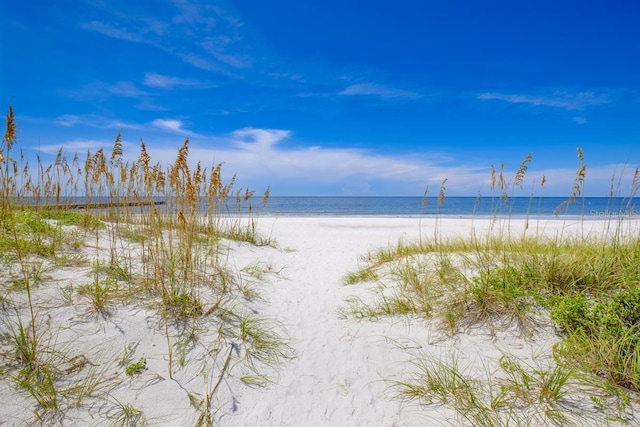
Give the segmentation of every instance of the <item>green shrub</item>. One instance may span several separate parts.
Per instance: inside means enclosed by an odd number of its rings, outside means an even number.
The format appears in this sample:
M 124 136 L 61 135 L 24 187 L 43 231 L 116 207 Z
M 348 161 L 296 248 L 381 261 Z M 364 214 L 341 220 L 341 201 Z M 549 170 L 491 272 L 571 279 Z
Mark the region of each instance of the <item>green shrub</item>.
M 146 369 L 146 358 L 142 357 L 136 362 L 128 365 L 125 372 L 127 376 L 132 376 L 132 375 L 141 373 L 142 371 Z
M 591 305 L 588 299 L 583 295 L 577 295 L 575 296 L 569 296 L 561 298 L 557 298 L 557 303 L 552 309 L 550 314 L 552 319 L 558 326 L 566 331 L 575 331 L 579 329 L 589 331 L 593 328 L 592 321 L 593 314 Z

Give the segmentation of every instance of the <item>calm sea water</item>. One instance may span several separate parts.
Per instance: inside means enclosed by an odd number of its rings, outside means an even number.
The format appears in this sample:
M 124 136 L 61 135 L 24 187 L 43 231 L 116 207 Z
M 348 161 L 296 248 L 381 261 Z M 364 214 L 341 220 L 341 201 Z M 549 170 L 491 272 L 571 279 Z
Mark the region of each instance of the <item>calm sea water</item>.
M 575 203 L 567 204 L 567 199 L 560 197 L 513 197 L 503 200 L 499 198 L 447 197 L 441 207 L 436 197 L 429 197 L 425 203 L 423 197 L 315 197 L 271 196 L 265 206 L 261 204 L 258 197 L 251 202 L 252 214 L 264 216 L 372 216 L 395 217 L 437 216 L 472 217 L 548 217 L 563 216 L 599 219 L 625 218 L 640 219 L 640 198 L 616 198 L 606 197 L 578 199 Z M 60 201 L 50 200 L 28 201 L 24 204 L 85 204 L 85 199 L 81 197 L 70 197 Z M 241 205 L 241 214 L 249 214 L 249 206 L 246 202 Z M 91 199 L 91 203 L 110 202 L 108 198 L 98 198 Z M 235 204 L 232 200 L 229 207 L 229 213 L 237 213 Z M 206 211 L 206 201 L 203 200 L 202 209 Z
M 508 198 L 506 202 L 497 198 L 483 198 L 479 200 L 474 197 L 448 197 L 439 208 L 437 198 L 428 198 L 427 203 L 423 203 L 423 197 L 274 197 L 270 198 L 266 206 L 253 206 L 254 212 L 263 215 L 286 216 L 376 216 L 405 217 L 434 215 L 464 217 L 502 216 L 521 217 L 529 216 L 552 217 L 556 215 L 580 216 L 607 219 L 614 217 L 626 217 L 640 219 L 640 213 L 637 209 L 640 205 L 640 199 L 616 198 L 605 197 L 579 199 L 574 203 L 559 209 L 567 199 L 559 197 L 544 197 L 540 198 L 518 197 Z

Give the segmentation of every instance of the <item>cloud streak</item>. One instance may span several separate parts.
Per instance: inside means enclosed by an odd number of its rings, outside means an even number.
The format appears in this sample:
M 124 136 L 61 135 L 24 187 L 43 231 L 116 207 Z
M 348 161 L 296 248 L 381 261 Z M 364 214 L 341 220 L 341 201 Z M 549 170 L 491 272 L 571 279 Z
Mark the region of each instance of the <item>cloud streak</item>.
M 127 30 L 127 29 L 118 27 L 107 23 L 96 21 L 92 21 L 81 25 L 83 29 L 96 32 L 105 35 L 105 36 L 121 40 L 133 42 L 147 42 L 146 38 L 141 34 Z
M 422 98 L 421 94 L 414 92 L 393 88 L 378 84 L 366 83 L 362 83 L 358 84 L 352 84 L 337 94 L 344 96 L 371 96 L 381 98 L 387 100 L 412 100 Z
M 195 67 L 233 76 L 236 69 L 247 68 L 253 66 L 254 60 L 250 54 L 241 34 L 242 23 L 235 18 L 227 15 L 221 8 L 212 6 L 204 2 L 181 0 L 173 4 L 175 10 L 171 17 L 165 20 L 147 18 L 154 13 L 150 11 L 146 14 L 124 14 L 112 12 L 106 7 L 102 8 L 104 18 L 82 24 L 81 28 L 112 38 L 128 42 L 146 44 L 174 56 Z
M 143 84 L 148 87 L 163 89 L 188 88 L 210 88 L 215 86 L 193 79 L 169 76 L 151 72 L 147 72 L 144 77 Z
M 112 129 L 117 131 L 125 129 L 134 130 L 158 131 L 162 133 L 166 133 L 189 136 L 198 136 L 198 134 L 185 128 L 185 123 L 179 119 L 165 118 L 157 118 L 148 123 L 143 124 L 131 123 L 126 122 L 93 115 L 81 115 L 65 114 L 55 118 L 55 123 L 59 126 L 69 128 L 73 127 L 86 126 L 101 129 Z
M 62 147 L 65 154 L 76 153 L 80 155 L 86 153 L 88 150 L 93 153 L 101 149 L 110 149 L 113 145 L 113 141 L 110 141 L 98 139 L 74 139 L 67 141 L 63 144 L 48 144 L 39 146 L 38 148 L 42 153 L 51 154 L 57 154 Z M 124 148 L 131 147 L 130 143 L 123 141 L 122 144 Z
M 583 110 L 588 107 L 606 104 L 610 102 L 609 98 L 605 95 L 599 95 L 592 92 L 581 92 L 574 94 L 566 92 L 558 91 L 548 96 L 513 94 L 506 94 L 495 92 L 485 92 L 478 95 L 477 99 L 482 101 L 493 100 L 503 101 L 513 104 L 527 104 L 537 106 L 560 108 L 568 110 Z
M 136 123 L 124 122 L 125 121 L 111 119 L 94 115 L 82 115 L 64 114 L 56 118 L 55 122 L 58 126 L 65 127 L 87 126 L 100 129 L 144 129 L 144 126 Z
M 124 97 L 130 97 L 135 98 L 149 95 L 149 93 L 145 91 L 140 89 L 133 83 L 129 81 L 120 81 L 113 85 L 107 87 L 108 92 L 114 95 Z
M 77 89 L 64 89 L 60 90 L 61 94 L 70 98 L 78 100 L 90 100 L 115 96 L 129 98 L 137 98 L 150 95 L 148 92 L 143 90 L 136 86 L 136 84 L 130 81 L 119 81 L 114 84 L 110 84 L 103 82 L 96 82 L 84 85 Z

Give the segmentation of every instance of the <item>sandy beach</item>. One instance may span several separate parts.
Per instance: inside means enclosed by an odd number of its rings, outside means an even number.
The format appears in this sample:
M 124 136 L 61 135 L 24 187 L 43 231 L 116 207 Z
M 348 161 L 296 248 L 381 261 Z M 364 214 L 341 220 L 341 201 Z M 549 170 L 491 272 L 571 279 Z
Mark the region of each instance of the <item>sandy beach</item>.
M 146 303 L 116 304 L 106 316 L 94 314 L 85 299 L 64 299 L 60 290 L 78 286 L 92 279 L 89 267 L 52 268 L 35 292 L 38 318 L 46 323 L 44 334 L 52 345 L 70 355 L 65 368 L 69 373 L 95 372 L 100 383 L 94 396 L 38 422 L 34 400 L 17 388 L 6 374 L 0 382 L 0 425 L 116 425 L 193 426 L 199 421 L 198 405 L 210 394 L 214 426 L 387 426 L 470 425 L 448 405 L 399 398 L 394 382 L 411 379 L 417 358 L 434 358 L 449 363 L 455 359 L 462 372 L 481 381 L 496 375 L 500 358 L 507 355 L 536 370 L 553 366 L 552 347 L 560 338 L 552 323 L 541 315 L 533 333 L 524 336 L 514 327 L 491 329 L 480 326 L 464 329 L 454 334 L 445 334 L 437 321 L 414 315 L 370 318 L 348 315 L 349 301 L 372 301 L 378 282 L 345 285 L 344 276 L 362 267 L 364 256 L 377 249 L 434 237 L 468 237 L 472 232 L 479 236 L 496 226 L 516 237 L 528 232 L 553 236 L 570 233 L 602 236 L 605 221 L 576 222 L 557 220 L 530 221 L 515 219 L 494 224 L 489 219 L 345 217 L 260 217 L 257 231 L 273 240 L 273 246 L 255 246 L 245 242 L 223 241 L 220 248 L 230 270 L 258 296 L 239 310 L 249 312 L 285 343 L 280 358 L 257 362 L 254 371 L 242 363 L 243 346 L 232 343 L 228 349 L 216 347 L 216 331 L 209 330 L 206 321 L 199 322 L 197 342 L 207 345 L 189 345 L 181 352 L 175 349 L 173 373 L 168 372 L 167 334 L 160 316 Z M 583 425 L 600 425 L 598 411 L 586 395 L 577 389 L 562 402 L 570 421 Z M 123 359 L 130 363 L 144 358 L 145 366 L 138 375 L 125 375 Z M 622 413 L 630 425 L 637 422 L 637 395 Z M 126 404 L 140 412 L 136 423 L 127 424 L 123 415 Z M 533 413 L 527 420 L 532 425 L 545 423 Z M 2 326 L 5 333 L 12 314 L 6 312 Z M 123 244 L 136 260 L 136 245 Z M 215 346 L 218 356 L 210 356 Z

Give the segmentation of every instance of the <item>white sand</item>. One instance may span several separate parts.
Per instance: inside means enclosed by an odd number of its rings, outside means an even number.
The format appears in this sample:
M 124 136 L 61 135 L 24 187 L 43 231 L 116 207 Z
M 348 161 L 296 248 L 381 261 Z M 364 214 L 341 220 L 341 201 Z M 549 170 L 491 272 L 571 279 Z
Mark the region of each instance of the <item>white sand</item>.
M 533 367 L 545 367 L 552 364 L 551 347 L 558 339 L 552 327 L 542 327 L 527 339 L 510 329 L 494 333 L 478 328 L 450 337 L 443 336 L 437 324 L 420 318 L 345 319 L 338 313 L 347 306 L 346 300 L 355 297 L 370 301 L 376 284 L 343 285 L 343 276 L 361 266 L 360 257 L 377 248 L 396 245 L 400 239 L 408 241 L 432 237 L 436 226 L 441 236 L 469 236 L 472 228 L 480 235 L 492 225 L 488 220 L 439 219 L 395 218 L 286 218 L 260 218 L 260 233 L 274 237 L 279 247 L 255 247 L 242 243 L 229 243 L 228 265 L 238 273 L 250 264 L 261 263 L 271 269 L 255 287 L 263 299 L 250 306 L 257 316 L 267 318 L 278 332 L 288 339 L 294 356 L 264 369 L 273 381 L 262 387 L 249 386 L 239 379 L 249 371 L 238 363 L 224 378 L 216 392 L 214 422 L 222 426 L 395 426 L 458 425 L 463 423 L 450 407 L 398 401 L 390 381 L 407 379 L 415 369 L 408 361 L 421 354 L 432 355 L 448 363 L 457 355 L 462 372 L 479 379 L 490 377 L 501 354 L 511 354 Z M 83 355 L 113 382 L 103 396 L 107 399 L 89 399 L 79 407 L 65 411 L 63 425 L 107 425 L 119 414 L 113 399 L 141 410 L 150 426 L 193 426 L 199 414 L 189 400 L 189 393 L 205 396 L 207 379 L 201 373 L 207 366 L 214 378 L 224 358 L 213 359 L 197 349 L 190 353 L 184 367 L 175 369 L 173 380 L 169 379 L 167 368 L 167 345 L 162 323 L 154 310 L 140 306 L 122 305 L 107 320 L 91 314 L 87 303 L 53 304 L 48 308 L 46 296 L 39 299 L 39 308 L 55 324 L 65 327 L 56 336 L 56 346 L 67 349 L 69 353 Z M 0 425 L 23 425 L 33 419 L 34 402 L 24 393 L 19 391 L 5 378 L 0 381 Z M 529 222 L 528 234 L 538 232 L 553 235 L 578 230 L 586 234 L 601 235 L 604 222 L 586 222 L 581 226 L 562 221 Z M 127 377 L 112 359 L 130 345 L 134 361 L 143 356 L 147 359 L 147 369 L 139 376 Z M 89 268 L 57 270 L 53 283 L 56 288 L 90 282 Z M 510 224 L 513 236 L 523 235 L 524 220 L 493 224 L 503 228 Z M 593 405 L 586 397 L 571 412 L 593 411 Z M 215 339 L 215 334 L 202 330 L 200 340 Z M 106 367 L 105 354 L 110 354 L 110 366 Z

